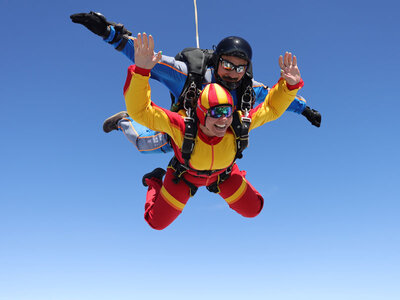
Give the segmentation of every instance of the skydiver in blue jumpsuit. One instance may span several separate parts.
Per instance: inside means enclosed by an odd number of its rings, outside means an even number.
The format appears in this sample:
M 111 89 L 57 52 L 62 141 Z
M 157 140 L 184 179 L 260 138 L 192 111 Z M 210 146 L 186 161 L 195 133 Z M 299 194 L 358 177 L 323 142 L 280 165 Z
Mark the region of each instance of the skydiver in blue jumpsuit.
M 224 46 L 218 55 L 218 59 L 213 66 L 208 68 L 204 77 L 203 88 L 207 83 L 214 82 L 222 84 L 231 92 L 236 106 L 237 102 L 237 89 L 243 79 L 246 75 L 250 76 L 255 94 L 255 106 L 263 102 L 268 92 L 269 88 L 263 84 L 252 79 L 251 68 L 251 46 L 244 40 L 237 37 L 229 37 L 221 41 L 217 47 Z M 125 135 L 137 148 L 142 153 L 164 153 L 172 151 L 167 135 L 163 133 L 153 131 L 137 123 L 130 118 L 126 112 L 121 112 L 110 117 L 104 122 L 103 126 L 104 132 L 109 132 L 113 130 L 119 130 L 123 131 Z M 116 49 L 120 51 L 134 63 L 134 50 L 133 39 L 130 32 L 121 24 L 117 24 L 107 21 L 105 17 L 98 13 L 91 12 L 71 15 L 72 21 L 83 25 L 96 34 L 102 37 L 104 41 L 112 45 Z M 151 70 L 151 78 L 158 81 L 167 87 L 176 100 L 178 99 L 186 82 L 188 71 L 187 66 L 185 62 L 179 61 L 172 57 L 163 55 L 161 61 Z M 301 96 L 297 96 L 287 110 L 305 116 L 314 126 L 319 127 L 321 120 L 321 116 L 319 112 L 308 107 Z M 234 61 L 247 61 L 249 66 L 243 74 L 236 72 L 238 66 L 234 64 Z M 235 44 L 239 42 L 237 50 Z

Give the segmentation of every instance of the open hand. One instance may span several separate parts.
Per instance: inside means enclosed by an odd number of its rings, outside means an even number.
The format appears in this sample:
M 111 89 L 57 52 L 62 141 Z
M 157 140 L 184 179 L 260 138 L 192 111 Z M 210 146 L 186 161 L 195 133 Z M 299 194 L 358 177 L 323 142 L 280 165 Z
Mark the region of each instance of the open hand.
M 145 69 L 151 69 L 160 61 L 162 56 L 161 51 L 154 53 L 154 39 L 150 34 L 148 37 L 146 33 L 140 34 L 140 32 L 134 40 L 135 62 L 136 66 Z
M 285 57 L 280 56 L 279 59 L 279 65 L 281 69 L 281 75 L 286 81 L 289 85 L 295 85 L 300 82 L 301 78 L 300 72 L 297 65 L 297 60 L 296 56 L 289 52 L 286 52 L 284 56 Z

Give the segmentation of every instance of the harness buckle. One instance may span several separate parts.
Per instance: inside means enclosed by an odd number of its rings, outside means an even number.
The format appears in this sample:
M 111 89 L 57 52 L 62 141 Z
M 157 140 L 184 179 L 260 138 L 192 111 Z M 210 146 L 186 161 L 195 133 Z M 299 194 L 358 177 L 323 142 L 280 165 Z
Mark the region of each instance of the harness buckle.
M 248 117 L 248 111 L 245 111 L 245 116 L 242 116 L 241 118 L 242 122 L 249 123 L 251 123 L 252 119 Z
M 194 81 L 193 80 L 190 84 L 190 86 L 188 87 L 184 96 L 183 106 L 186 111 L 188 116 L 191 116 L 191 111 L 194 106 L 195 102 L 196 101 L 199 94 L 199 92 L 196 85 Z

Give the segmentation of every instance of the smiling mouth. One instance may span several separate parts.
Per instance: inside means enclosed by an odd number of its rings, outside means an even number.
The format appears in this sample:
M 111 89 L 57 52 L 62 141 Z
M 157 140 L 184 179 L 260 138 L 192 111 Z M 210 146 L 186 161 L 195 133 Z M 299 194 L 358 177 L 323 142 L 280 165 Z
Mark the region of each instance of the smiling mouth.
M 227 125 L 221 125 L 215 124 L 214 126 L 218 129 L 220 130 L 228 128 L 227 127 Z

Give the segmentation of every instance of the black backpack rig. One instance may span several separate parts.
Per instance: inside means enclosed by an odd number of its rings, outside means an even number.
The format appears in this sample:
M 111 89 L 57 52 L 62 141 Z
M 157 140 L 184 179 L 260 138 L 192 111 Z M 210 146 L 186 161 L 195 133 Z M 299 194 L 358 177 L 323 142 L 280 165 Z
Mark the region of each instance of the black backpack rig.
M 181 151 L 184 165 L 174 156 L 168 165 L 175 170 L 175 177 L 174 182 L 177 183 L 182 179 L 190 188 L 190 192 L 192 197 L 196 192 L 198 188 L 181 176 L 190 169 L 200 175 L 211 175 L 222 170 L 216 170 L 204 171 L 194 170 L 189 167 L 189 161 L 194 148 L 198 129 L 196 111 L 197 100 L 201 92 L 207 68 L 216 66 L 217 60 L 213 54 L 214 50 L 194 48 L 185 48 L 175 56 L 176 60 L 186 62 L 188 70 L 187 79 L 177 102 L 175 104 L 175 97 L 171 94 L 171 110 L 176 112 L 182 109 L 186 110 L 185 125 L 185 132 Z M 242 151 L 248 146 L 249 131 L 251 120 L 248 116 L 250 110 L 253 106 L 255 101 L 255 94 L 252 85 L 252 72 L 251 69 L 243 77 L 240 85 L 236 90 L 238 103 L 233 115 L 233 119 L 231 127 L 235 135 L 236 141 L 236 154 L 233 163 L 223 172 L 218 177 L 217 181 L 206 188 L 210 191 L 216 193 L 220 192 L 218 185 L 229 178 L 232 168 L 236 160 L 243 157 Z M 242 112 L 241 117 L 238 110 Z

